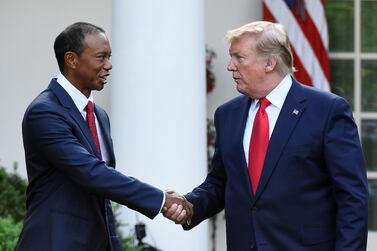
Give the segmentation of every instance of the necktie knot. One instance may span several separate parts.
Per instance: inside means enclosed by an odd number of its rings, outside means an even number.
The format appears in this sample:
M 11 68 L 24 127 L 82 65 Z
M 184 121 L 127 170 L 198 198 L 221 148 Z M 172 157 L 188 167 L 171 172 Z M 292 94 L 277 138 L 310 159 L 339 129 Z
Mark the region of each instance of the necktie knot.
M 87 106 L 85 108 L 87 113 L 92 113 L 94 111 L 94 107 L 93 102 L 89 101 L 88 100 Z
M 269 100 L 268 99 L 264 97 L 264 98 L 259 99 L 260 108 L 261 110 L 265 110 L 266 108 L 267 107 L 271 104 Z

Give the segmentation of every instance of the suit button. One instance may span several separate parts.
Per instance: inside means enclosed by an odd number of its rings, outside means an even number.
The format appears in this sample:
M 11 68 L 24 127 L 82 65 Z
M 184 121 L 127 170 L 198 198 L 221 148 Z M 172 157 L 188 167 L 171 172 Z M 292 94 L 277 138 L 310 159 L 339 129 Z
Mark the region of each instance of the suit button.
M 258 206 L 252 206 L 252 211 L 256 212 L 258 208 L 256 207 Z
M 255 250 L 255 243 L 253 243 L 255 242 L 251 243 L 250 247 L 252 251 L 254 248 Z

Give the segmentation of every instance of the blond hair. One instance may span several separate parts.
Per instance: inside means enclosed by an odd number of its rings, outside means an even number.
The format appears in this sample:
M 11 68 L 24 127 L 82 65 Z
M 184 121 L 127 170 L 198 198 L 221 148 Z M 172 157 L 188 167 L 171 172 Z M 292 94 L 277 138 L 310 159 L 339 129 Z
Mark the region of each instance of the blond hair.
M 242 36 L 249 34 L 254 36 L 255 45 L 255 49 L 258 56 L 266 58 L 270 57 L 274 57 L 277 62 L 277 69 L 279 73 L 283 76 L 287 74 L 290 74 L 296 71 L 293 65 L 293 57 L 289 42 L 288 36 L 286 31 L 283 25 L 279 23 L 274 23 L 266 21 L 255 21 L 257 22 L 252 22 L 238 28 L 231 30 L 226 33 L 226 38 L 230 44 L 234 40 Z

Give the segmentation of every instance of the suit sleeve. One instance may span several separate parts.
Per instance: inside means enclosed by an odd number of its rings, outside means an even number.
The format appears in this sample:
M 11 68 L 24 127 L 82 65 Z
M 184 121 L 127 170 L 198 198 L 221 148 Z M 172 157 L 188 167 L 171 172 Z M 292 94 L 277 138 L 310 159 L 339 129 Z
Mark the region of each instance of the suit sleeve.
M 106 166 L 105 162 L 101 161 L 87 150 L 79 139 L 77 130 L 73 130 L 72 122 L 62 113 L 67 111 L 60 108 L 53 104 L 47 103 L 39 103 L 29 108 L 25 115 L 23 123 L 23 131 L 24 141 L 29 142 L 25 147 L 25 152 L 34 152 L 27 149 L 28 147 L 33 148 L 35 154 L 42 156 L 46 163 L 39 168 L 46 168 L 57 169 L 74 182 L 82 187 L 90 193 L 97 194 L 124 205 L 145 215 L 150 218 L 155 217 L 159 212 L 163 198 L 163 192 L 159 189 L 131 177 L 126 176 L 114 169 Z M 39 165 L 41 163 L 33 162 L 34 156 L 30 155 L 28 161 L 29 164 Z M 31 182 L 35 179 L 37 174 L 30 173 L 29 176 Z
M 337 205 L 336 228 L 336 251 L 345 250 L 349 251 L 354 250 L 365 250 L 367 241 L 368 205 L 368 199 L 367 180 L 365 167 L 365 163 L 359 139 L 357 127 L 353 119 L 351 109 L 344 99 L 337 98 L 333 103 L 326 131 L 324 153 L 326 163 L 330 171 L 334 186 L 334 195 Z
M 221 150 L 219 145 L 220 139 L 219 117 L 218 115 L 218 110 L 215 114 L 216 140 L 215 145 L 215 151 L 211 165 L 211 169 L 208 174 L 205 180 L 201 185 L 197 187 L 190 193 L 184 196 L 194 205 L 194 215 L 189 226 L 185 225 L 183 226 L 186 231 L 194 227 L 204 220 L 218 213 L 224 209 L 224 194 L 225 190 L 226 176 L 222 159 Z

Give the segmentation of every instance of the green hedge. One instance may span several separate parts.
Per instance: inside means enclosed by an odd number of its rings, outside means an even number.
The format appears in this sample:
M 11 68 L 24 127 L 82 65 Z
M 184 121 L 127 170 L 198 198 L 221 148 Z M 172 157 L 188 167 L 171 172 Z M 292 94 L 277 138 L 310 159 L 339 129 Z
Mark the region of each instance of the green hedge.
M 25 207 L 26 203 L 26 195 L 27 181 L 17 174 L 17 164 L 15 163 L 13 167 L 13 172 L 11 173 L 7 172 L 5 167 L 0 166 L 0 251 L 13 251 L 17 243 L 19 235 L 22 229 L 23 219 L 26 211 Z M 120 205 L 114 205 L 114 211 L 116 222 L 116 229 L 122 244 L 123 249 L 129 251 L 137 251 L 141 250 L 141 247 L 134 247 L 134 235 L 125 236 L 121 233 L 120 228 L 121 226 L 125 225 L 118 220 Z
M 18 237 L 22 228 L 22 221 L 18 222 L 15 222 L 13 218 L 9 216 L 7 217 L 0 217 L 0 250 L 5 251 L 10 251 L 14 250 L 18 240 Z
M 16 173 L 17 168 L 17 164 L 15 162 L 13 169 L 14 169 L 13 173 L 8 173 L 4 167 L 0 166 L 0 251 L 11 251 L 15 248 L 20 232 L 22 228 L 22 224 L 23 218 L 25 214 L 25 202 L 26 198 L 25 193 L 27 185 L 27 182 Z

